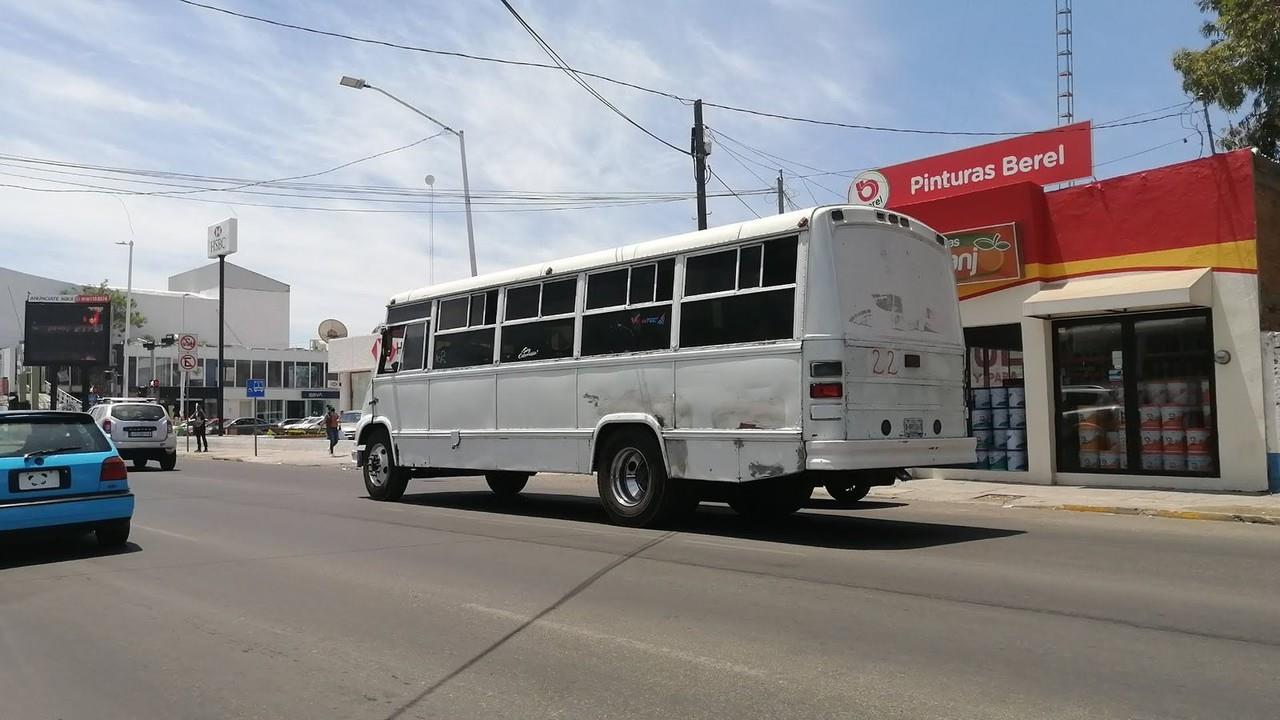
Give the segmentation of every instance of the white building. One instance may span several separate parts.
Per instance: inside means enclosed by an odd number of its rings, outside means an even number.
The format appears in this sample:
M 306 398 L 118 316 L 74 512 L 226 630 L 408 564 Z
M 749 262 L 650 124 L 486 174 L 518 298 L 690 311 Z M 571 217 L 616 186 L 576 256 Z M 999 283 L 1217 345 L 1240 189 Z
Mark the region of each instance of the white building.
M 225 280 L 225 352 L 224 415 L 230 418 L 253 414 L 253 406 L 244 389 L 248 378 L 264 378 L 267 386 L 265 399 L 259 402 L 258 414 L 270 420 L 321 414 L 325 405 L 338 403 L 337 377 L 327 369 L 327 353 L 322 347 L 302 349 L 289 347 L 290 285 L 228 262 Z M 139 339 L 183 332 L 198 335 L 200 367 L 188 377 L 187 398 L 204 404 L 207 415 L 215 416 L 218 326 L 218 264 L 213 263 L 169 277 L 166 290 L 132 289 L 136 311 L 145 317 L 145 324 L 130 331 L 128 387 L 149 389 L 145 392 L 176 407 L 183 377 L 177 366 L 180 350 L 176 347 L 145 348 Z M 17 391 L 25 374 L 20 364 L 25 302 L 27 295 L 53 295 L 77 288 L 82 284 L 0 268 L 0 299 L 5 307 L 0 313 L 0 385 Z M 102 367 L 86 380 L 65 368 L 59 372 L 61 385 L 78 393 L 85 384 L 96 386 L 103 392 L 121 393 L 118 380 L 108 380 Z M 114 377 L 120 377 L 121 365 L 117 360 Z M 152 380 L 158 380 L 158 387 L 150 388 Z
M 359 335 L 328 341 L 329 372 L 337 374 L 339 386 L 339 410 L 369 410 L 363 405 L 376 365 L 376 343 L 379 337 L 375 335 Z

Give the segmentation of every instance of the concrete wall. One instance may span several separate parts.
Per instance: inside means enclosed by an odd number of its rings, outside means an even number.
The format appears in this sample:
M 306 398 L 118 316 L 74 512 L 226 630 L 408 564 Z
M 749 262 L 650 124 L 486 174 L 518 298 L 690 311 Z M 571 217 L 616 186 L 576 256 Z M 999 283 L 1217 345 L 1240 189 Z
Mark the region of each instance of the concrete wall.
M 328 354 L 331 372 L 367 371 L 375 368 L 375 361 L 371 351 L 374 344 L 377 339 L 377 335 L 360 335 L 328 341 Z

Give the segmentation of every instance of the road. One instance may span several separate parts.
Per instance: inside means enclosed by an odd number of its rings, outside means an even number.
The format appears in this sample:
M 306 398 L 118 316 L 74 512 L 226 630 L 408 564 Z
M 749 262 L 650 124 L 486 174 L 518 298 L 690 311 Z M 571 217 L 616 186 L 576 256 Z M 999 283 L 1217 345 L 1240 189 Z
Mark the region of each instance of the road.
M 1280 693 L 1280 528 L 934 503 L 870 503 L 854 511 L 819 503 L 773 529 L 751 529 L 722 507 L 705 505 L 693 519 L 670 532 L 608 526 L 587 484 L 568 478 L 534 479 L 523 498 L 501 502 L 477 480 L 415 481 L 401 504 L 370 502 L 354 471 L 186 459 L 177 472 L 130 473 L 139 500 L 131 547 L 106 555 L 85 538 L 48 546 L 0 547 L 0 718 L 51 718 L 664 718 L 1274 718 Z

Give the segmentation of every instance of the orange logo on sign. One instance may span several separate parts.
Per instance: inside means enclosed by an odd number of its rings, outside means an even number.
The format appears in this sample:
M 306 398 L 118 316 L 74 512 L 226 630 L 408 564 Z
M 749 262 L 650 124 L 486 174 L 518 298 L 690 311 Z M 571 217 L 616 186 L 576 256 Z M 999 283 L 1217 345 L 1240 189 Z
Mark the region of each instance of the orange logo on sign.
M 1015 225 L 1011 223 L 955 232 L 947 234 L 948 244 L 952 257 L 955 278 L 958 285 L 1020 279 L 1022 271 Z

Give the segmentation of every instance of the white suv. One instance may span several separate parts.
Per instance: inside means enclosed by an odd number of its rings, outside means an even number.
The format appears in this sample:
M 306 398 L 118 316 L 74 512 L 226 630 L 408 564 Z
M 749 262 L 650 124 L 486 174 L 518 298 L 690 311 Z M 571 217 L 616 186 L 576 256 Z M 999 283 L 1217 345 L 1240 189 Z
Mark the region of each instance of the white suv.
M 110 399 L 91 408 L 89 413 L 115 445 L 120 456 L 126 460 L 131 460 L 135 469 L 143 469 L 149 460 L 157 461 L 163 470 L 173 470 L 176 465 L 176 433 L 172 422 L 165 408 L 157 403 L 140 399 Z

